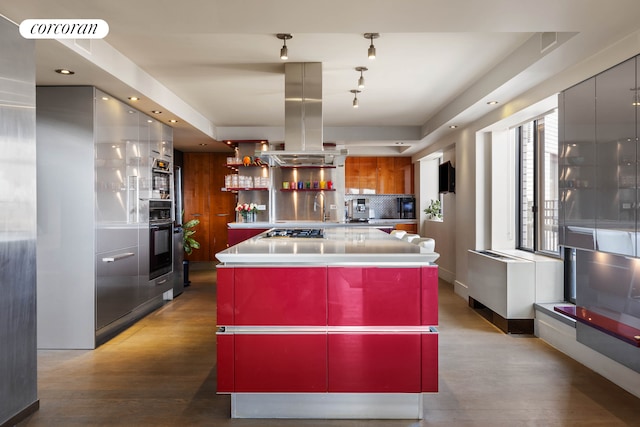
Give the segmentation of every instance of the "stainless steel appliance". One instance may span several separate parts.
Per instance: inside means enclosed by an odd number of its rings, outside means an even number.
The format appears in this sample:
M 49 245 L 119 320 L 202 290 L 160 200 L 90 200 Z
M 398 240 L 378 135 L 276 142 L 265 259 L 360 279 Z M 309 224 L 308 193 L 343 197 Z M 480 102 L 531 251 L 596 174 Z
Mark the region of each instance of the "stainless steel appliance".
M 274 229 L 269 231 L 268 231 L 265 237 L 271 237 L 294 238 L 324 238 L 324 229 Z
M 172 271 L 173 247 L 173 222 L 171 214 L 171 202 L 162 200 L 151 200 L 149 203 L 149 278 L 150 280 Z
M 351 221 L 368 221 L 370 212 L 369 203 L 369 199 L 363 198 L 358 198 L 351 200 Z
M 171 171 L 169 162 L 161 159 L 154 159 L 152 169 L 152 198 L 157 199 L 169 199 L 171 191 L 170 190 Z
M 415 204 L 416 202 L 414 197 L 398 197 L 397 200 L 397 210 L 399 218 L 406 219 L 415 219 L 416 217 Z

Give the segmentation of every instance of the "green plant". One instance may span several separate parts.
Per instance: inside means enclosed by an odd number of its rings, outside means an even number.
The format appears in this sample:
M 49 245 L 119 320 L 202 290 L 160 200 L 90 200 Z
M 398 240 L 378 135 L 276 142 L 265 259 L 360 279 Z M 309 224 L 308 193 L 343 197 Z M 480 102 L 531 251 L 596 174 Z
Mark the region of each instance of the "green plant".
M 426 214 L 428 219 L 442 219 L 442 216 L 441 203 L 439 199 L 431 199 L 431 201 L 429 205 L 425 210 L 424 208 L 424 213 Z
M 200 249 L 200 244 L 192 237 L 196 232 L 195 227 L 201 222 L 197 219 L 193 219 L 183 224 L 183 247 L 185 252 L 189 255 L 192 253 L 193 249 Z

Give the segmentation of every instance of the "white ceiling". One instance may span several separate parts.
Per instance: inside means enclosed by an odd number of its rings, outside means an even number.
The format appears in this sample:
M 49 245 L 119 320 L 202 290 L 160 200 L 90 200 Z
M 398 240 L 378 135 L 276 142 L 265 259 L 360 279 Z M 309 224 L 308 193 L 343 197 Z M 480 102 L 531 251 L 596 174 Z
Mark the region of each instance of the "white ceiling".
M 640 3 L 636 0 L 540 0 L 533 2 L 506 0 L 325 0 L 321 1 L 293 0 L 183 0 L 177 3 L 164 0 L 6 0 L 0 3 L 0 13 L 17 23 L 29 18 L 90 18 L 106 20 L 111 29 L 105 40 L 64 44 L 57 41 L 37 41 L 37 84 L 42 85 L 91 84 L 123 100 L 134 94 L 144 98 L 134 106 L 144 111 L 162 109 L 161 121 L 177 118 L 175 146 L 186 151 L 218 151 L 225 148 L 214 139 L 269 139 L 276 142 L 284 136 L 284 66 L 278 55 L 282 42 L 275 33 L 292 33 L 294 38 L 287 42 L 290 62 L 322 62 L 325 139 L 334 141 L 357 153 L 413 155 L 453 124 L 461 126 L 491 111 L 486 102 L 495 98 L 503 105 L 558 72 L 589 57 L 603 47 L 640 28 Z M 351 107 L 358 76 L 356 66 L 367 66 L 365 90 L 359 95 L 360 109 Z M 558 45 L 541 53 L 540 32 L 558 32 Z M 369 41 L 362 36 L 366 32 L 378 32 L 382 36 L 374 41 L 379 56 L 373 61 L 366 57 Z M 71 67 L 77 74 L 66 78 L 53 72 L 54 68 Z M 573 55 L 565 55 L 562 49 L 572 49 Z

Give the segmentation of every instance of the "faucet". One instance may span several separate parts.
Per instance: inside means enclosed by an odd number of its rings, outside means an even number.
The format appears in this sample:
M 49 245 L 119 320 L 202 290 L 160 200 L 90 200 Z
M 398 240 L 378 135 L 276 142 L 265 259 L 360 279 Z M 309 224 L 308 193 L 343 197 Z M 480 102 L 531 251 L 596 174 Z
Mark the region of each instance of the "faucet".
M 319 204 L 318 201 L 318 197 L 322 195 L 322 222 L 325 222 L 327 218 L 326 211 L 326 203 L 325 194 L 322 192 L 318 192 L 314 198 L 314 200 L 313 211 L 316 212 Z

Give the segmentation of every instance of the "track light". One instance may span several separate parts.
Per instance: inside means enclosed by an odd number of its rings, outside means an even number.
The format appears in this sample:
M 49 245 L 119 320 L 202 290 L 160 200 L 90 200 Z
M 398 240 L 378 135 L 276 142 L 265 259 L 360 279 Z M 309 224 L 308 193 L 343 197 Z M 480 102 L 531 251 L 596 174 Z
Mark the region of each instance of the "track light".
M 286 45 L 286 40 L 292 39 L 293 35 L 286 33 L 278 33 L 276 38 L 283 40 L 283 46 L 280 51 L 280 57 L 283 61 L 288 59 L 288 49 Z
M 356 67 L 355 70 L 360 72 L 360 76 L 358 80 L 358 87 L 359 89 L 363 89 L 365 86 L 365 80 L 363 76 L 363 72 L 368 70 L 368 68 L 366 67 Z
M 349 91 L 354 94 L 354 97 L 352 105 L 353 105 L 353 108 L 358 108 L 359 106 L 358 97 L 357 99 L 357 94 L 362 92 L 360 90 L 355 89 Z
M 363 37 L 370 40 L 370 45 L 368 51 L 368 58 L 371 59 L 375 59 L 376 57 L 376 51 L 375 47 L 373 43 L 373 39 L 379 38 L 381 34 L 377 33 L 365 33 Z

